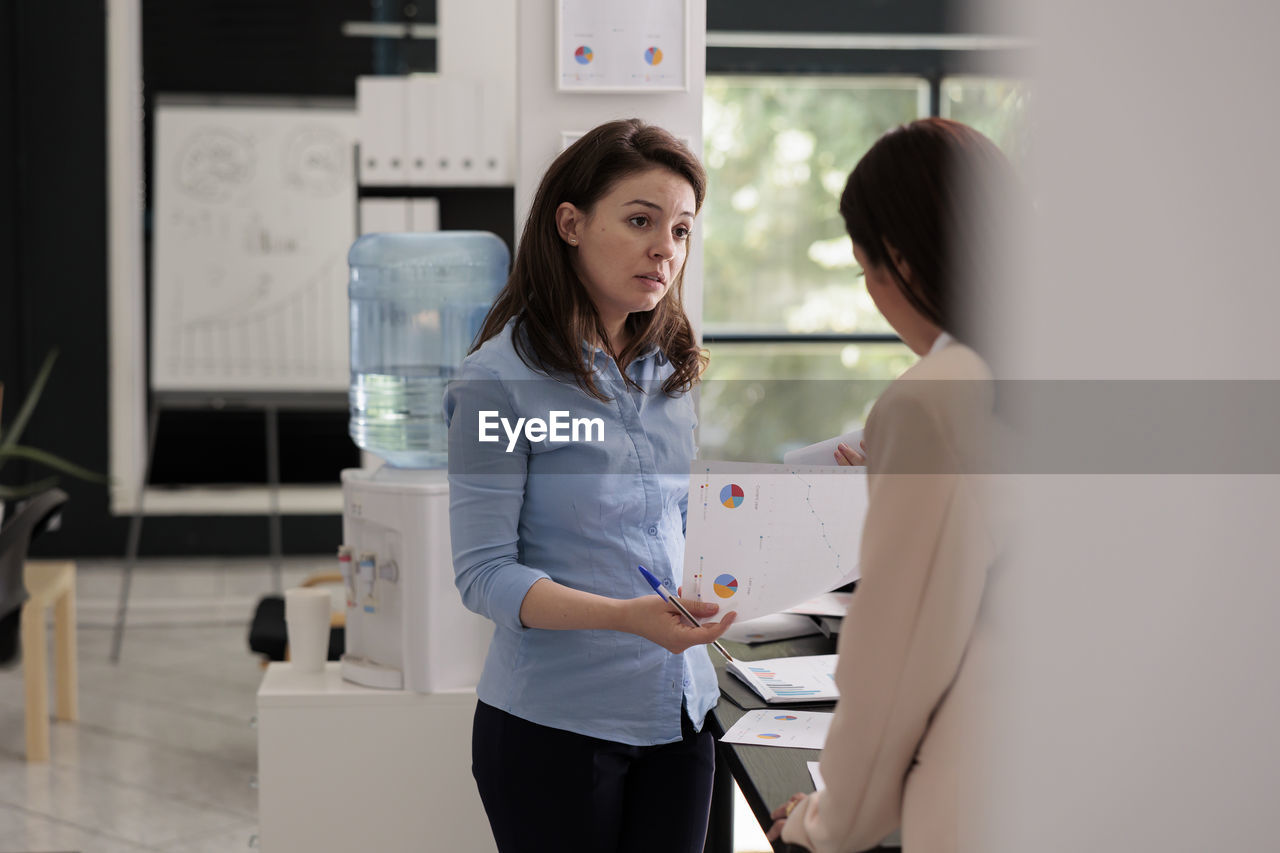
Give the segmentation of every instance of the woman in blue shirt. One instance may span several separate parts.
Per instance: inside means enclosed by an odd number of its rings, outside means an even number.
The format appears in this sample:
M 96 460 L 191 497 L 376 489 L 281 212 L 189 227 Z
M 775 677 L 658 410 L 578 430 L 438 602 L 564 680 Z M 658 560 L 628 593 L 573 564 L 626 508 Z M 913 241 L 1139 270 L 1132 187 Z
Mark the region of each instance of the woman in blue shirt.
M 636 566 L 643 565 L 672 589 L 682 573 L 684 529 L 696 420 L 689 392 L 706 364 L 682 306 L 682 275 L 691 229 L 705 194 L 705 172 L 689 150 L 666 131 L 635 120 L 609 122 L 588 133 L 555 159 L 536 193 L 507 285 L 494 304 L 474 348 L 446 393 L 452 541 L 456 583 L 466 606 L 496 623 L 480 684 L 473 733 L 473 772 L 500 851 L 702 850 L 714 768 L 714 744 L 702 721 L 719 696 L 705 646 L 729 627 L 734 614 L 700 628 L 690 626 L 647 585 Z M 715 615 L 716 605 L 685 602 L 699 619 Z

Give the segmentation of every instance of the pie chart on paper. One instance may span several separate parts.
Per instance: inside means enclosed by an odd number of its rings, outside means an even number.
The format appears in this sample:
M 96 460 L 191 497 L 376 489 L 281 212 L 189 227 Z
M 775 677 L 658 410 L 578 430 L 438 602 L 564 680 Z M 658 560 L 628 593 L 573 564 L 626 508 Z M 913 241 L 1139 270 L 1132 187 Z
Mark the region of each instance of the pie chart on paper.
M 656 47 L 649 47 L 646 51 L 644 56 L 646 63 L 652 66 L 657 66 L 662 62 L 663 54 L 660 48 Z
M 733 596 L 738 590 L 738 582 L 736 578 L 729 574 L 722 574 L 715 578 L 713 585 L 713 589 L 717 596 L 728 599 Z
M 592 50 L 589 46 L 583 45 L 577 48 L 574 53 L 574 57 L 577 62 L 582 65 L 588 65 L 593 59 L 594 55 Z
M 727 508 L 733 509 L 739 507 L 743 501 L 745 493 L 741 486 L 734 484 L 729 484 L 722 489 L 719 496 L 722 504 Z

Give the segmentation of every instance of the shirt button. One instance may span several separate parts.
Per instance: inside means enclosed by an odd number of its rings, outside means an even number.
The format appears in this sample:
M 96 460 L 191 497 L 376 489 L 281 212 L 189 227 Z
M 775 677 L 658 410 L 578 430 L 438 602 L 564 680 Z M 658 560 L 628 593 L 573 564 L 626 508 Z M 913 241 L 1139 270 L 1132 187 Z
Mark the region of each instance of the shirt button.
M 649 535 L 657 535 L 657 530 L 656 526 L 650 526 L 647 531 Z

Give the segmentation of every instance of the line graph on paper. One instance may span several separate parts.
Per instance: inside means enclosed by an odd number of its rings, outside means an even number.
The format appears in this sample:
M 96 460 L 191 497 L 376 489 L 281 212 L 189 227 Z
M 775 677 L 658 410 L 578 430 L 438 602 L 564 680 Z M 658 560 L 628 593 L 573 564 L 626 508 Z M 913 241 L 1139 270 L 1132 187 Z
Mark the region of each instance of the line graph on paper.
M 856 579 L 862 528 L 867 506 L 866 474 L 837 466 L 804 466 L 725 462 L 694 462 L 691 474 L 683 583 L 686 596 L 719 604 L 723 613 L 734 609 L 742 620 L 775 613 Z
M 352 162 L 355 112 L 348 106 L 310 107 L 272 103 L 182 103 L 157 104 L 152 299 L 152 384 L 158 390 L 229 391 L 339 391 L 349 384 L 347 273 L 346 253 L 355 236 L 355 191 Z

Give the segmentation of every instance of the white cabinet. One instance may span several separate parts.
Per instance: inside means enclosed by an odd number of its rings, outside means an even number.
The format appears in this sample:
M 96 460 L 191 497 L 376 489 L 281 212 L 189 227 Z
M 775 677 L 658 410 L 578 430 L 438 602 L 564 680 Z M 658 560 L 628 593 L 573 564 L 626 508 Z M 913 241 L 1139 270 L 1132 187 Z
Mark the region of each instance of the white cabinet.
M 470 770 L 471 725 L 476 701 L 474 691 L 422 694 L 401 690 L 374 690 L 342 681 L 336 661 L 319 674 L 296 674 L 287 663 L 271 663 L 258 690 L 259 832 L 262 853 L 348 853 L 355 850 L 375 850 L 386 853 L 432 850 L 491 852 L 496 849 Z

